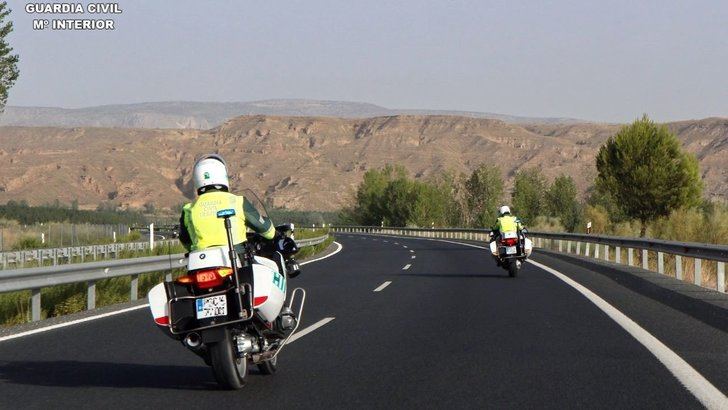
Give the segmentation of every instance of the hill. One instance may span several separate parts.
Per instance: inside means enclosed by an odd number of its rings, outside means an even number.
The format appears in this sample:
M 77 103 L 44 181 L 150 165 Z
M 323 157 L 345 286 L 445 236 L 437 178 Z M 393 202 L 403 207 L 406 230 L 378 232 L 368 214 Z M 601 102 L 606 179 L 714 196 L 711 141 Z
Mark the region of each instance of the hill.
M 320 116 L 344 118 L 363 118 L 379 116 L 408 115 L 455 115 L 479 118 L 498 119 L 513 123 L 547 123 L 560 122 L 573 123 L 577 120 L 562 118 L 534 118 L 479 112 L 391 109 L 367 103 L 335 101 L 280 99 L 263 101 L 222 103 L 216 102 L 152 102 L 135 104 L 111 105 L 72 109 L 49 107 L 25 107 L 9 106 L 0 117 L 0 125 L 31 126 L 142 128 L 172 128 L 209 129 L 220 125 L 232 118 L 242 115 L 300 116 Z
M 389 163 L 403 164 L 415 177 L 424 178 L 445 170 L 468 172 L 484 162 L 498 164 L 510 185 L 516 170 L 526 167 L 540 167 L 549 179 L 561 174 L 573 175 L 582 194 L 595 177 L 594 157 L 596 150 L 604 140 L 618 130 L 618 126 L 591 124 L 556 125 L 544 124 L 522 126 L 497 120 L 447 116 L 412 116 L 408 115 L 353 119 L 318 117 L 248 116 L 237 117 L 212 130 L 177 130 L 108 128 L 0 127 L 0 157 L 4 165 L 0 170 L 0 203 L 24 199 L 33 204 L 51 203 L 57 199 L 66 204 L 77 198 L 82 207 L 94 207 L 103 201 L 113 201 L 128 207 L 142 207 L 146 202 L 161 207 L 173 207 L 193 196 L 191 170 L 195 157 L 206 152 L 219 152 L 227 159 L 234 189 L 249 187 L 271 198 L 274 205 L 299 210 L 335 210 L 348 203 L 365 171 Z M 703 120 L 669 123 L 687 149 L 698 154 L 708 196 L 724 200 L 728 199 L 728 119 L 711 118 Z

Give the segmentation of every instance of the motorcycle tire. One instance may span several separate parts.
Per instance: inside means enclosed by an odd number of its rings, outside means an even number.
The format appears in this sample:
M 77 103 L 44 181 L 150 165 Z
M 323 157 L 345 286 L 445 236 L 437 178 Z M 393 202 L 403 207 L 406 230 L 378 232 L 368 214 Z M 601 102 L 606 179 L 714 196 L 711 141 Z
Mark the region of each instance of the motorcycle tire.
M 508 263 L 508 269 L 509 277 L 513 278 L 517 276 L 518 272 L 518 265 L 516 260 L 515 259 L 511 259 Z
M 220 386 L 225 389 L 234 390 L 238 390 L 245 386 L 248 372 L 247 365 L 247 357 L 238 358 L 234 351 L 231 333 L 226 329 L 224 338 L 219 342 L 209 345 L 210 355 L 214 377 Z
M 277 371 L 277 362 L 278 358 L 276 356 L 274 359 L 265 361 L 257 364 L 259 370 L 261 374 L 266 375 L 271 375 L 276 373 Z

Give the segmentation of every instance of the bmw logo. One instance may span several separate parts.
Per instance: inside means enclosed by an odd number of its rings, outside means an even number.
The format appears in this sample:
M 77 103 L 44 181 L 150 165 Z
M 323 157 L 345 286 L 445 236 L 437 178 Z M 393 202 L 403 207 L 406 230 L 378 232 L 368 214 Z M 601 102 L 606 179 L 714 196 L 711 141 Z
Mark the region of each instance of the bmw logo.
M 206 255 L 206 254 L 203 253 L 199 255 L 199 259 L 205 259 Z

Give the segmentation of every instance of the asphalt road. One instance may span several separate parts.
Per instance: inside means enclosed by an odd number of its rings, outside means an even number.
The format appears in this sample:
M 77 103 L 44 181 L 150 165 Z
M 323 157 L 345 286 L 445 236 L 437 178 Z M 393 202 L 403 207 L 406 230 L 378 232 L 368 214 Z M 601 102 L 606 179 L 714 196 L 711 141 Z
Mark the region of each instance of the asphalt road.
M 289 345 L 279 358 L 279 373 L 266 377 L 253 370 L 246 387 L 239 391 L 219 391 L 210 370 L 195 356 L 154 328 L 147 308 L 0 343 L 0 408 L 131 408 L 166 407 L 183 408 L 515 408 L 526 407 L 551 408 L 699 408 L 700 403 L 651 352 L 582 295 L 550 273 L 526 263 L 518 278 L 510 279 L 483 250 L 445 242 L 349 235 L 338 235 L 343 248 L 336 256 L 305 266 L 303 274 L 288 285 L 305 287 L 309 295 L 301 329 L 330 316 L 333 320 Z M 534 259 L 568 275 L 607 300 L 680 355 L 724 393 L 728 390 L 728 325 L 715 313 L 698 305 L 679 310 L 671 306 L 674 301 L 649 286 L 552 256 L 538 254 Z

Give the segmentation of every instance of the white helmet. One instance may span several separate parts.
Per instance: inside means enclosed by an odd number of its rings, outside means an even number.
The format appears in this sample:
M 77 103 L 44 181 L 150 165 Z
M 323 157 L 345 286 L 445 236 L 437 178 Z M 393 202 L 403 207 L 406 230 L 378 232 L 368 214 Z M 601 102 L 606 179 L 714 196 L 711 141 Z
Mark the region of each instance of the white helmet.
M 511 212 L 509 207 L 504 205 L 499 208 L 499 212 L 500 216 L 502 216 L 506 214 L 510 214 Z
M 229 189 L 229 181 L 225 162 L 223 158 L 216 154 L 209 154 L 203 156 L 195 163 L 193 171 L 193 181 L 195 189 L 199 195 L 204 192 L 205 188 L 212 187 L 227 190 Z

